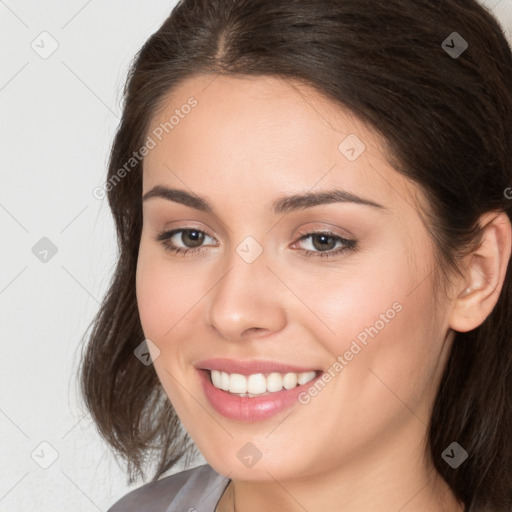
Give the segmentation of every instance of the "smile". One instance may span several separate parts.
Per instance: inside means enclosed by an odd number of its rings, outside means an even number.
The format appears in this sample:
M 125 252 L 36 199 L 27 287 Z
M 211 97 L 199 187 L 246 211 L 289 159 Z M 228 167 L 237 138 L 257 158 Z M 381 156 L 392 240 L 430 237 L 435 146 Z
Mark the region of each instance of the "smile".
M 210 370 L 211 383 L 218 389 L 243 397 L 263 396 L 272 393 L 278 392 L 283 389 L 290 390 L 307 383 L 314 379 L 317 375 L 317 371 L 310 371 L 298 373 L 293 372 L 281 373 L 274 372 L 265 374 L 263 373 L 256 373 L 248 375 L 244 375 L 236 373 L 229 373 L 217 370 Z

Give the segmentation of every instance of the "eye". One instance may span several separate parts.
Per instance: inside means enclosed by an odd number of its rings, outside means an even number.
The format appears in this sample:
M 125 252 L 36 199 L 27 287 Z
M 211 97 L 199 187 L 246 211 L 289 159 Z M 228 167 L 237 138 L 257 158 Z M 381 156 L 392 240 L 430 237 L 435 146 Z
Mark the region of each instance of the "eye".
M 354 251 L 357 246 L 356 240 L 348 239 L 329 231 L 317 231 L 319 232 L 299 233 L 302 235 L 300 239 L 292 245 L 295 246 L 299 242 L 304 240 L 311 239 L 311 243 L 310 246 L 316 250 L 302 249 L 299 252 L 303 253 L 306 257 L 333 257 L 339 255 L 345 251 Z M 342 244 L 335 249 L 336 243 Z
M 293 249 L 300 242 L 304 240 L 311 239 L 311 246 L 314 250 L 308 249 L 299 249 L 300 253 L 307 257 L 333 257 L 340 254 L 345 251 L 352 251 L 356 249 L 357 243 L 355 240 L 345 238 L 329 231 L 300 233 L 301 237 L 291 245 Z M 182 228 L 169 231 L 162 231 L 157 235 L 156 240 L 162 243 L 165 249 L 173 253 L 178 254 L 197 253 L 202 251 L 207 248 L 203 244 L 206 237 L 214 239 L 205 232 L 190 226 L 189 228 Z M 178 240 L 186 246 L 182 248 L 177 244 Z M 337 243 L 342 244 L 336 248 Z
M 184 254 L 191 252 L 194 253 L 199 252 L 203 250 L 202 244 L 206 237 L 212 238 L 205 232 L 192 227 L 190 228 L 182 228 L 169 231 L 164 231 L 158 234 L 156 238 L 157 241 L 161 242 L 165 249 L 177 254 L 179 253 Z M 193 247 L 182 247 L 175 245 L 178 240 L 185 244 L 188 244 Z M 180 232 L 182 236 L 177 236 Z

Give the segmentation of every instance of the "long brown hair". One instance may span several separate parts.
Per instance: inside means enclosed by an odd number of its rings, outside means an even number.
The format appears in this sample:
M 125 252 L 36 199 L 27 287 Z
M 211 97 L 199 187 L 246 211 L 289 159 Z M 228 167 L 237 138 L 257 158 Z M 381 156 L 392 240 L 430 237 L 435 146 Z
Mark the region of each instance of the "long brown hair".
M 440 272 L 457 271 L 458 258 L 479 240 L 479 217 L 487 211 L 503 211 L 512 219 L 512 51 L 499 24 L 489 11 L 472 0 L 182 0 L 136 55 L 126 83 L 122 118 L 112 147 L 105 190 L 116 225 L 119 253 L 116 269 L 107 292 L 88 332 L 80 370 L 80 382 L 84 400 L 103 437 L 126 460 L 130 483 L 157 454 L 154 481 L 194 448 L 161 386 L 153 367 L 142 364 L 133 353 L 144 339 L 135 296 L 135 277 L 142 222 L 142 160 L 125 165 L 145 143 L 149 120 L 176 85 L 198 73 L 233 75 L 268 75 L 303 81 L 342 107 L 347 108 L 383 136 L 394 168 L 417 183 L 428 197 L 430 230 L 438 252 Z M 434 466 L 469 510 L 510 510 L 512 504 L 512 282 L 510 263 L 500 297 L 493 311 L 477 329 L 456 335 L 436 399 L 429 427 L 428 450 Z M 470 454 L 468 460 L 453 470 L 440 455 L 455 440 Z

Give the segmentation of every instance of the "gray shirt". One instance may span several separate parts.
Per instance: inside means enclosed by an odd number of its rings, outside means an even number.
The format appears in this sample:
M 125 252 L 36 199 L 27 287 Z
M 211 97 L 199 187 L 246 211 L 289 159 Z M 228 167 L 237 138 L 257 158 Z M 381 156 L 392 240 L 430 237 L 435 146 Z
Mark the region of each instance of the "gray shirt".
M 163 478 L 155 482 L 148 483 L 128 493 L 110 507 L 107 512 L 214 512 L 217 505 L 223 493 L 230 481 L 228 477 L 218 474 L 210 465 L 206 464 L 198 467 L 177 473 Z

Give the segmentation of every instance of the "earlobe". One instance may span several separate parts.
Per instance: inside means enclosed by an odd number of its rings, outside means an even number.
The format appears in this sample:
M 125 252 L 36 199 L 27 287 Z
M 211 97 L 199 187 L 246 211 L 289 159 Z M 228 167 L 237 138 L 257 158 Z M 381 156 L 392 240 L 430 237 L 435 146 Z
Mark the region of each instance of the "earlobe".
M 498 300 L 504 281 L 511 251 L 512 230 L 510 220 L 504 212 L 490 212 L 483 215 L 480 220 L 480 225 L 484 226 L 480 245 L 470 254 L 466 258 L 466 269 L 460 292 L 453 302 L 449 325 L 454 330 L 460 332 L 466 332 L 476 328 L 481 325 L 494 308 Z

